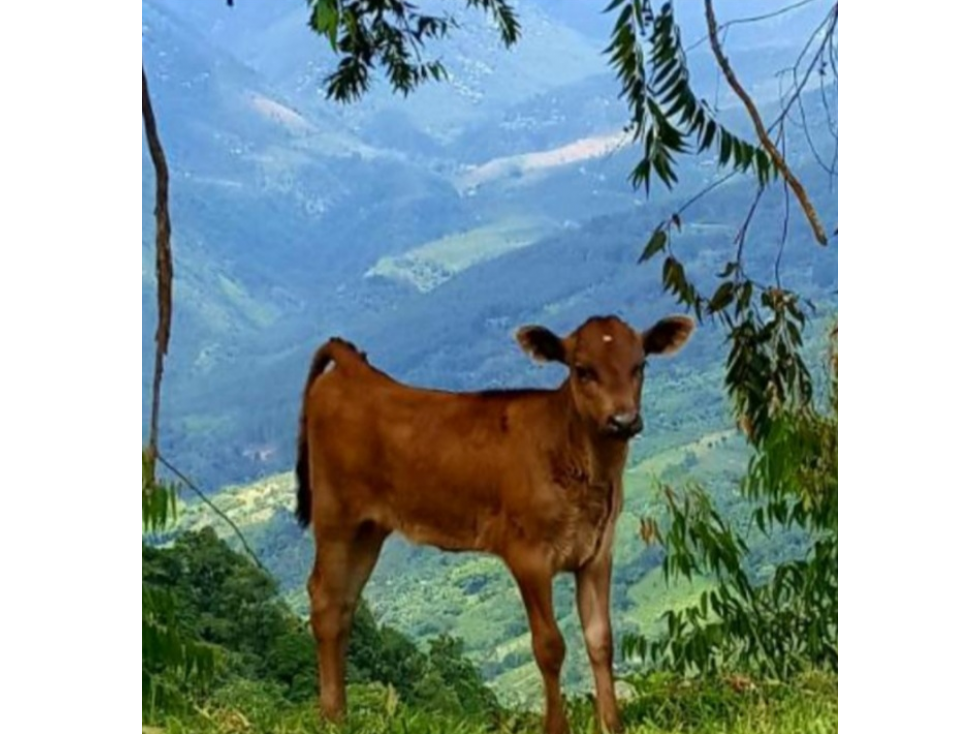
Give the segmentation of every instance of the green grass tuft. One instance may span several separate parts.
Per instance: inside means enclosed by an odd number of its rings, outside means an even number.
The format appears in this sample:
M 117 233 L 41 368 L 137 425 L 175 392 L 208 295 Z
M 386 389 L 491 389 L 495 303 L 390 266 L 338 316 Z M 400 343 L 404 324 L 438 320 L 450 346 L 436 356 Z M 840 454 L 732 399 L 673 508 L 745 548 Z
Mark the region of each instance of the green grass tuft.
M 737 677 L 709 681 L 689 680 L 658 674 L 629 680 L 635 695 L 623 705 L 623 717 L 627 734 L 828 734 L 838 732 L 838 695 L 836 675 L 815 674 L 798 679 L 792 685 L 760 683 Z M 320 724 L 315 703 L 291 704 L 271 686 L 239 682 L 220 690 L 193 715 L 163 721 L 160 731 L 169 734 L 409 734 L 519 734 L 540 732 L 540 715 L 530 712 L 503 711 L 492 720 L 449 716 L 405 706 L 391 690 L 377 684 L 349 686 L 349 717 L 342 727 Z M 590 734 L 594 731 L 592 707 L 590 701 L 578 697 L 567 704 L 573 734 Z

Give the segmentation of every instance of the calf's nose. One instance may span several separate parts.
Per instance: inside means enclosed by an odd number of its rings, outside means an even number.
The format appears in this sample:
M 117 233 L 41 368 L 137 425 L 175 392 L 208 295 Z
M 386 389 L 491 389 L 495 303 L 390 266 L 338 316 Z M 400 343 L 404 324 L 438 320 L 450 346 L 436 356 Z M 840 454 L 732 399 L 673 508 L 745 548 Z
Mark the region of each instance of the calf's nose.
M 622 434 L 631 436 L 640 432 L 643 427 L 643 421 L 641 416 L 638 411 L 628 411 L 614 414 L 609 420 L 610 427 L 616 432 Z

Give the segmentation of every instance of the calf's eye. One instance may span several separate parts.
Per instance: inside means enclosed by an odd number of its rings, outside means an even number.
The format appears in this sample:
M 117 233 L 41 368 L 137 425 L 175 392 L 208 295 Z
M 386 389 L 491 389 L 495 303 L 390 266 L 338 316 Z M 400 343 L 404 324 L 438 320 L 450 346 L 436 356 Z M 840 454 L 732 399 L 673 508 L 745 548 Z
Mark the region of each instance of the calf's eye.
M 584 382 L 597 381 L 597 373 L 592 368 L 580 365 L 575 367 L 575 376 L 579 381 Z

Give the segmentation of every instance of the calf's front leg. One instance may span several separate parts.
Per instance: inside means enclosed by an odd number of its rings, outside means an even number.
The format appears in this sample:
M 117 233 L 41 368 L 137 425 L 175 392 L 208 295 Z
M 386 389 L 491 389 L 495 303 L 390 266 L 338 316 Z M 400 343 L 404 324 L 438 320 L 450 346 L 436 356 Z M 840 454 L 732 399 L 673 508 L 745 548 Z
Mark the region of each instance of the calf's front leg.
M 544 572 L 522 572 L 514 571 L 527 612 L 531 632 L 534 655 L 543 678 L 545 697 L 544 731 L 548 734 L 568 734 L 569 728 L 563 704 L 560 686 L 560 675 L 565 655 L 565 644 L 554 616 L 552 594 L 552 575 Z
M 608 732 L 620 732 L 622 728 L 616 699 L 612 672 L 613 650 L 613 639 L 610 618 L 610 584 L 612 563 L 611 554 L 599 556 L 576 573 L 576 593 L 578 610 L 584 634 L 585 642 L 595 682 L 597 713 L 599 724 Z

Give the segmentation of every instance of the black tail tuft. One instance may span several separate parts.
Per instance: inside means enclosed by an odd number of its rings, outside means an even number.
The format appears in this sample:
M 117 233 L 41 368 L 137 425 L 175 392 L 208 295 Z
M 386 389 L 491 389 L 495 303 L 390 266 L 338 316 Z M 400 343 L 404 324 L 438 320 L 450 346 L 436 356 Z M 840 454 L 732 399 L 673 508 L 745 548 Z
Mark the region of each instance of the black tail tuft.
M 312 360 L 304 392 L 301 413 L 297 449 L 296 477 L 297 481 L 297 503 L 295 511 L 296 518 L 301 527 L 305 528 L 310 525 L 312 513 L 312 491 L 310 481 L 309 455 L 306 420 L 306 406 L 312 386 L 323 371 L 332 360 L 331 348 L 334 339 L 320 346 Z
M 297 490 L 297 502 L 295 512 L 295 516 L 300 526 L 304 528 L 308 527 L 311 521 L 311 490 L 309 478 L 308 445 L 304 440 L 298 448 L 298 454 L 296 468 Z

